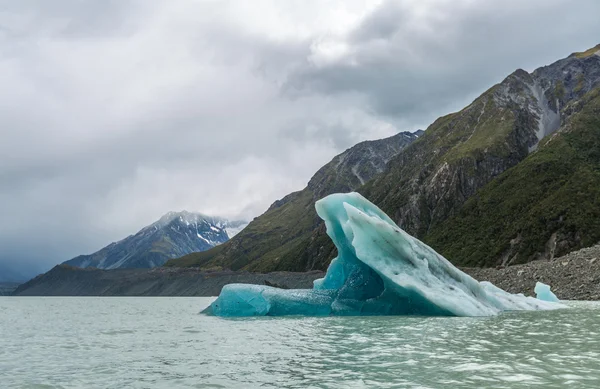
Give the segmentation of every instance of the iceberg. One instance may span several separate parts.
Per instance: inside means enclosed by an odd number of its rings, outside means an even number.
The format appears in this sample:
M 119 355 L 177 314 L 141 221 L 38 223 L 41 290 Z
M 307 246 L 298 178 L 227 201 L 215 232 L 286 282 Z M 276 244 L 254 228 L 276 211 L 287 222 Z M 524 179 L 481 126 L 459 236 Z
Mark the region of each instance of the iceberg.
M 536 282 L 536 284 L 534 290 L 537 299 L 550 302 L 558 302 L 560 301 L 557 297 L 551 290 L 550 286 L 541 282 Z
M 455 267 L 446 259 L 427 245 L 402 230 L 382 211 L 358 193 L 328 195 L 316 203 L 317 214 L 325 221 L 328 234 L 337 248 L 339 254 L 331 263 L 324 278 L 315 281 L 313 290 L 286 290 L 260 285 L 234 284 L 226 285 L 219 296 L 204 312 L 219 316 L 265 316 L 298 315 L 320 316 L 331 315 L 416 315 L 439 316 L 491 316 L 503 311 L 556 309 L 563 305 L 521 295 L 510 294 L 488 282 L 479 282 Z

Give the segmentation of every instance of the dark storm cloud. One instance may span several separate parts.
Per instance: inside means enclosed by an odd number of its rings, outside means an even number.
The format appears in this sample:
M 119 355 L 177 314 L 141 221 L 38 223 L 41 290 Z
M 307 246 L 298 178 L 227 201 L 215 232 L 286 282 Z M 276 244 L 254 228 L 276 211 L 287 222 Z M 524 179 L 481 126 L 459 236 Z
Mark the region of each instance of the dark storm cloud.
M 300 92 L 330 94 L 358 93 L 367 96 L 371 108 L 380 114 L 426 124 L 449 110 L 462 108 L 469 98 L 473 98 L 517 68 L 525 68 L 529 70 L 566 56 L 572 52 L 592 47 L 600 40 L 600 2 L 583 0 L 575 3 L 568 1 L 502 1 L 457 1 L 423 2 L 419 8 L 412 1 L 387 1 L 364 18 L 357 28 L 342 36 L 332 38 L 332 43 L 347 48 L 339 56 L 324 63 L 307 62 L 305 66 L 291 75 L 286 88 L 291 94 Z
M 122 1 L 32 0 L 0 2 L 0 264 L 32 274 L 81 253 L 90 253 L 145 226 L 168 211 L 184 209 L 237 218 L 251 218 L 261 213 L 274 200 L 303 187 L 315 170 L 339 152 L 361 140 L 379 138 L 426 125 L 439 115 L 458 108 L 518 67 L 531 68 L 599 43 L 598 3 L 582 0 L 575 6 L 565 1 L 507 2 L 437 1 L 388 1 L 380 3 L 365 0 L 241 1 L 216 2 L 140 0 Z

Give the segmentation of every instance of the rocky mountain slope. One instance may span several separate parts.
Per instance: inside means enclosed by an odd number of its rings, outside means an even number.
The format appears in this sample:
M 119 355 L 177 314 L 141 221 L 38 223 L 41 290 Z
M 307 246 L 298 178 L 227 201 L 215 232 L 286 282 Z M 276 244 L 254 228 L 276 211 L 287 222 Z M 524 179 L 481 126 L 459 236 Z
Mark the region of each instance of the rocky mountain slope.
M 137 233 L 117 242 L 112 243 L 97 252 L 90 255 L 81 255 L 65 262 L 66 265 L 83 268 L 92 267 L 102 269 L 135 268 L 151 268 L 163 265 L 167 260 L 185 255 L 194 252 L 207 250 L 227 241 L 243 228 L 246 223 L 241 221 L 232 222 L 222 218 L 210 217 L 200 214 L 183 211 L 181 212 L 170 212 L 162 217 L 156 222 L 144 228 Z
M 195 253 L 168 262 L 165 266 L 199 266 L 205 269 L 240 269 L 265 272 L 279 270 L 299 271 L 325 268 L 326 264 L 318 263 L 331 257 L 334 246 L 327 246 L 326 252 L 320 249 L 329 240 L 322 234 L 317 241 L 313 238 L 316 231 L 324 231 L 324 225 L 317 215 L 314 206 L 315 201 L 331 193 L 352 191 L 384 170 L 388 161 L 421 135 L 422 131 L 416 133 L 404 132 L 385 139 L 360 143 L 335 157 L 317 172 L 302 191 L 295 192 L 277 201 L 262 215 L 256 218 L 238 235 L 228 242 L 211 250 L 199 253 Z M 320 255 L 311 255 L 320 250 Z
M 561 111 L 562 125 L 557 133 L 541 142 L 539 149 L 519 164 L 506 172 L 476 193 L 458 213 L 433 228 L 427 236 L 428 243 L 459 264 L 471 266 L 489 266 L 517 264 L 539 259 L 550 259 L 596 243 L 600 240 L 600 86 L 582 97 L 567 104 Z
M 330 193 L 353 190 L 360 182 L 359 192 L 379 206 L 405 230 L 428 243 L 458 265 L 489 266 L 501 263 L 512 264 L 559 255 L 596 242 L 600 237 L 597 214 L 600 210 L 596 177 L 598 172 L 597 89 L 600 85 L 600 45 L 584 52 L 577 53 L 530 73 L 520 69 L 489 89 L 462 110 L 439 118 L 419 138 L 389 158 L 381 173 L 356 177 L 356 168 L 344 164 L 346 157 L 339 156 L 315 175 L 305 190 L 290 195 L 276 203 L 263 215 L 250 224 L 245 235 L 213 250 L 169 261 L 168 265 L 257 270 L 263 271 L 325 269 L 336 252 L 314 212 L 314 201 Z M 345 166 L 342 171 L 332 167 Z M 349 182 L 348 176 L 357 178 Z
M 425 237 L 434 226 L 456 213 L 463 203 L 482 187 L 507 169 L 516 165 L 537 149 L 540 140 L 556 131 L 561 124 L 560 111 L 569 102 L 580 98 L 600 83 L 600 58 L 596 55 L 584 57 L 573 55 L 551 65 L 537 69 L 531 74 L 519 69 L 483 94 L 461 111 L 438 119 L 429 127 L 421 138 L 392 161 L 387 172 L 367 185 L 361 191 L 388 213 L 407 231 L 420 237 Z
M 530 73 L 520 70 L 516 71 L 499 84 L 491 88 L 462 111 L 441 118 L 431 125 L 421 139 L 392 160 L 388 171 L 360 190 L 390 214 L 407 231 L 421 238 L 459 265 L 493 265 L 502 262 L 518 263 L 536 259 L 553 234 L 560 229 L 556 226 L 539 227 L 557 217 L 564 224 L 566 215 L 554 210 L 564 198 L 547 192 L 563 186 L 563 192 L 576 192 L 583 189 L 576 179 L 564 180 L 582 166 L 575 166 L 589 155 L 594 158 L 596 145 L 594 141 L 596 112 L 594 89 L 600 86 L 600 45 L 583 53 L 577 53 Z M 563 238 L 556 255 L 594 243 L 598 232 L 595 226 L 587 225 L 586 238 L 580 237 L 582 224 L 577 222 L 578 229 L 558 236 Z M 591 221 L 598 207 L 595 200 L 573 204 L 572 213 L 592 212 L 586 220 Z M 516 222 L 530 209 L 544 200 L 546 207 L 539 207 L 535 215 L 541 219 L 535 230 L 532 223 Z M 462 205 L 476 194 L 471 203 L 477 202 L 484 196 L 491 199 L 482 207 L 467 206 L 464 210 Z M 580 197 L 594 198 L 595 190 L 591 188 Z M 506 183 L 496 190 L 484 188 L 489 182 L 490 187 L 498 186 L 502 182 Z M 554 155 L 553 163 L 543 163 L 544 158 Z M 587 159 L 588 168 L 593 170 L 596 162 Z M 483 207 L 488 212 L 486 220 L 482 220 Z M 496 192 L 493 200 L 486 194 L 490 191 Z M 449 217 L 456 221 L 445 223 Z M 562 167 L 562 174 L 554 174 Z M 548 145 L 551 150 L 540 150 Z

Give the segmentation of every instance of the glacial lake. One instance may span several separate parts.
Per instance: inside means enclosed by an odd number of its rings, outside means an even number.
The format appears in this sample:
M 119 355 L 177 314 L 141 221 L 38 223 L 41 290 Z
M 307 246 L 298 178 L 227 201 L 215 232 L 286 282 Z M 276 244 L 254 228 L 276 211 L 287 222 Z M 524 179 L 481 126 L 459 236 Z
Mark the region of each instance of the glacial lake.
M 600 302 L 573 302 L 570 309 L 547 312 L 506 313 L 496 317 L 479 318 L 385 317 L 336 317 L 310 318 L 304 317 L 225 319 L 198 314 L 213 300 L 209 298 L 45 297 L 0 297 L 0 388 L 379 388 L 600 388 Z

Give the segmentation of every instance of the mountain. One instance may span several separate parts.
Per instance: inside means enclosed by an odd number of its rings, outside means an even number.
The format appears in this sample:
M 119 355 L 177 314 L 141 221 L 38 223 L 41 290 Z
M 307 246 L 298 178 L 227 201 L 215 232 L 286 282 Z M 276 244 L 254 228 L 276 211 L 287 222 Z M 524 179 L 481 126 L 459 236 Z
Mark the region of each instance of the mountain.
M 597 242 L 600 234 L 597 216 L 600 209 L 596 177 L 598 170 L 598 108 L 596 95 L 600 86 L 600 45 L 585 52 L 577 53 L 530 73 L 520 69 L 487 91 L 462 111 L 440 118 L 427 129 L 425 134 L 390 163 L 390 169 L 360 190 L 392 216 L 405 230 L 421 238 L 458 265 L 481 266 L 521 263 L 541 258 L 551 258 Z
M 460 264 L 474 266 L 512 265 L 539 259 L 552 259 L 580 248 L 590 246 L 600 241 L 600 87 L 565 106 L 561 112 L 562 125 L 555 136 L 545 140 L 539 150 L 483 188 L 455 215 L 432 229 L 427 238 L 429 243 Z
M 422 131 L 415 133 L 403 132 L 385 139 L 362 142 L 336 156 L 327 164 L 317 171 L 303 190 L 292 193 L 280 200 L 274 202 L 266 212 L 252 221 L 239 235 L 224 244 L 204 252 L 191 254 L 175 260 L 170 260 L 165 266 L 199 266 L 205 269 L 239 269 L 266 272 L 284 269 L 291 271 L 297 271 L 326 268 L 323 262 L 330 259 L 334 246 L 327 246 L 327 250 L 322 250 L 329 240 L 322 235 L 318 241 L 313 238 L 316 231 L 324 231 L 324 225 L 317 215 L 314 207 L 315 201 L 331 193 L 355 190 L 378 174 L 384 171 L 389 160 L 418 138 Z
M 113 243 L 90 255 L 81 255 L 65 262 L 66 265 L 82 268 L 94 267 L 101 269 L 134 268 L 151 268 L 163 265 L 167 260 L 185 255 L 194 252 L 207 250 L 225 242 L 242 230 L 247 223 L 240 221 L 230 221 L 221 218 L 205 216 L 201 214 L 183 211 L 181 212 L 169 212 L 154 223 L 142 229 L 137 233 L 117 242 Z
M 600 86 L 600 45 L 537 69 L 531 73 L 518 69 L 501 82 L 493 86 L 462 110 L 439 118 L 416 140 L 400 148 L 368 176 L 356 176 L 354 165 L 345 163 L 350 148 L 316 173 L 306 189 L 291 194 L 276 203 L 248 227 L 243 235 L 215 249 L 169 261 L 167 266 L 194 266 L 268 271 L 325 269 L 336 252 L 314 212 L 314 201 L 330 193 L 357 190 L 387 213 L 406 231 L 430 244 L 458 265 L 492 266 L 525 262 L 540 258 L 550 258 L 594 243 L 600 239 L 599 217 L 600 201 L 596 176 L 598 172 L 597 121 L 599 115 L 596 95 Z
M 454 215 L 463 204 L 481 188 L 500 174 L 524 160 L 536 150 L 541 139 L 557 131 L 564 122 L 560 111 L 570 102 L 581 98 L 600 83 L 600 59 L 597 55 L 585 56 L 581 53 L 576 53 L 551 65 L 537 69 L 532 74 L 520 69 L 508 76 L 505 80 L 489 89 L 463 110 L 440 118 L 429 127 L 421 138 L 392 161 L 388 172 L 367 185 L 361 192 L 387 212 L 408 232 L 423 238 L 439 223 Z

